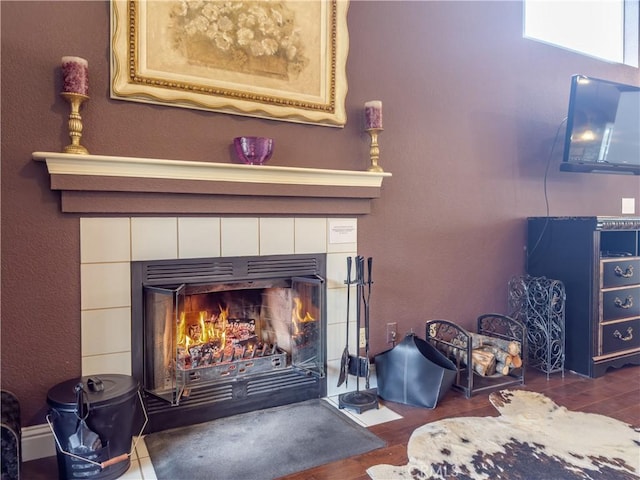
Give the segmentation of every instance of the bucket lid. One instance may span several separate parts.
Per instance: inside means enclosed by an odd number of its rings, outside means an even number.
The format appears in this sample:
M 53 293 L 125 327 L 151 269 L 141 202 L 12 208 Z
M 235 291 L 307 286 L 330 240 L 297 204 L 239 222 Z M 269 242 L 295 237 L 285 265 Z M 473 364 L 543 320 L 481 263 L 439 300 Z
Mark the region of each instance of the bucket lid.
M 82 382 L 89 401 L 92 407 L 97 407 L 107 405 L 121 397 L 125 397 L 138 390 L 138 383 L 132 376 L 117 374 L 102 374 L 98 375 L 85 376 L 65 381 L 51 388 L 48 393 L 47 398 L 48 404 L 52 407 L 62 409 L 76 409 L 76 393 L 75 389 L 76 385 Z

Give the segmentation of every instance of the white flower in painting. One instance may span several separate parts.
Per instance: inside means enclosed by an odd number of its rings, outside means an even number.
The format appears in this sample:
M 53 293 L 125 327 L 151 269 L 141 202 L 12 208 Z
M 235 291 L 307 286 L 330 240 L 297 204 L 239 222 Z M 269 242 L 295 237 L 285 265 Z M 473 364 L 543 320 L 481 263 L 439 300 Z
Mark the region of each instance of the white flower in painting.
M 234 29 L 234 24 L 232 20 L 228 17 L 226 16 L 222 16 L 224 17 L 219 18 L 218 22 L 217 22 L 219 30 L 224 32 L 228 32 Z
M 274 23 L 279 27 L 280 27 L 284 24 L 284 20 L 281 14 L 278 10 L 272 8 L 271 11 L 271 18 Z
M 203 6 L 201 14 L 204 16 L 208 19 L 214 21 L 218 18 L 219 14 L 219 10 L 218 5 L 210 3 L 208 3 Z
M 284 69 L 290 72 L 300 72 L 309 61 L 304 55 L 303 43 L 299 32 L 295 26 L 295 12 L 284 1 L 278 0 L 247 1 L 235 0 L 177 0 L 171 10 L 172 27 L 175 44 L 187 49 L 190 42 L 209 42 L 210 48 L 225 54 L 226 61 L 247 62 L 248 57 L 271 57 L 274 61 L 268 63 L 269 68 L 277 68 L 284 63 Z
M 243 28 L 251 29 L 256 24 L 256 20 L 254 16 L 243 12 L 241 12 L 238 16 L 237 25 L 239 29 L 245 29 Z
M 209 22 L 206 18 L 202 16 L 198 16 L 185 25 L 185 28 L 188 34 L 193 35 L 197 33 L 204 33 L 208 30 L 209 26 Z
M 254 35 L 253 31 L 249 28 L 240 28 L 237 33 L 237 44 L 243 46 L 249 45 L 249 43 L 253 40 L 254 36 Z
M 187 15 L 188 11 L 188 2 L 184 1 L 179 1 L 172 10 L 172 13 L 177 16 L 181 17 L 185 17 Z
M 278 42 L 273 39 L 269 38 L 267 38 L 262 40 L 262 44 L 263 50 L 265 55 L 274 55 L 277 53 L 278 49 Z
M 225 33 L 220 33 L 220 32 L 214 36 L 215 45 L 221 50 L 226 51 L 230 50 L 230 49 L 233 44 L 233 38 Z
M 211 24 L 209 28 L 206 32 L 205 34 L 208 38 L 213 40 L 218 33 L 218 28 L 217 24 L 213 23 L 214 24 Z
M 259 6 L 253 6 L 248 9 L 249 14 L 253 15 L 258 23 L 262 23 L 266 21 L 268 17 L 266 10 L 263 7 Z

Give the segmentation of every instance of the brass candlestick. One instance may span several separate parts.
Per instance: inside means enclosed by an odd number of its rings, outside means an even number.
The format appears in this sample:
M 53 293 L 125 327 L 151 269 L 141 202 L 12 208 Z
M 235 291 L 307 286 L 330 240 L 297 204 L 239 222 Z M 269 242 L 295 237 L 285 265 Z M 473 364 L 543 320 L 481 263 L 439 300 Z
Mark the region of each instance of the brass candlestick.
M 62 92 L 60 95 L 68 101 L 71 107 L 71 112 L 69 116 L 68 126 L 71 143 L 63 148 L 63 153 L 82 154 L 88 154 L 89 152 L 84 146 L 80 145 L 80 139 L 82 135 L 83 126 L 81 117 L 79 112 L 82 104 L 90 98 L 87 95 L 70 92 Z
M 383 129 L 381 128 L 368 128 L 366 130 L 371 137 L 370 152 L 371 165 L 367 170 L 371 172 L 383 172 L 383 168 L 378 165 L 379 156 L 378 135 Z

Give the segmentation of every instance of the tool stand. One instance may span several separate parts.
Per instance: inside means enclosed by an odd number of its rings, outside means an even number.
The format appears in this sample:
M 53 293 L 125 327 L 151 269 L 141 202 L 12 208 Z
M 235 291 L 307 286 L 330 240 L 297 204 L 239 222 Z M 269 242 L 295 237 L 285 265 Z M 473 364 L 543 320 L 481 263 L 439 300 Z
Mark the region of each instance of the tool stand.
M 358 256 L 355 261 L 356 271 L 357 297 L 356 312 L 356 331 L 359 339 L 361 325 L 360 323 L 362 314 L 361 303 L 364 307 L 365 351 L 365 358 L 355 357 L 357 363 L 356 378 L 356 391 L 346 393 L 339 395 L 339 409 L 349 408 L 360 414 L 368 410 L 380 408 L 379 406 L 376 389 L 369 389 L 369 372 L 370 368 L 369 353 L 369 302 L 371 291 L 371 285 L 372 257 L 368 258 L 368 294 L 365 296 L 364 263 L 364 257 Z M 360 391 L 360 377 L 366 377 L 366 390 Z M 365 361 L 364 367 L 362 360 Z M 358 352 L 360 347 L 358 344 Z

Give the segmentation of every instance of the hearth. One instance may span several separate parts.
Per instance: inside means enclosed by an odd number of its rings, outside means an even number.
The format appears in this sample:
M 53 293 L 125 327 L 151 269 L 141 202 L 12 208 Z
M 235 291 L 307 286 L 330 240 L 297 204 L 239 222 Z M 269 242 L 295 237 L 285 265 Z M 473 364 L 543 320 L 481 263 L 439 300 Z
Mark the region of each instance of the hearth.
M 325 254 L 311 254 L 152 261 L 132 262 L 132 374 L 142 385 L 149 421 L 148 432 L 192 424 L 262 408 L 297 402 L 326 395 L 326 357 Z

